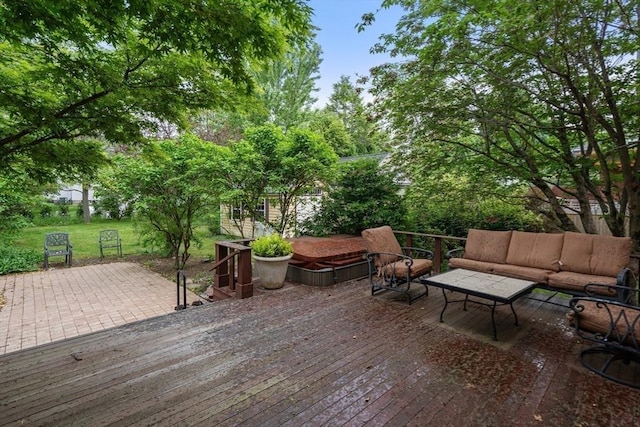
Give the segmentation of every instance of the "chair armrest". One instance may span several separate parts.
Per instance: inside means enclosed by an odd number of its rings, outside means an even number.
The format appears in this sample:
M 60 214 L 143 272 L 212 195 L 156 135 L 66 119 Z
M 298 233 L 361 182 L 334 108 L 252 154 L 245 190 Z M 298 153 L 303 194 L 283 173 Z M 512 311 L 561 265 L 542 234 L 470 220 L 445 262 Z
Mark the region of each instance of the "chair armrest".
M 408 256 L 413 258 L 417 258 L 428 259 L 432 260 L 434 255 L 432 251 L 423 248 L 411 247 L 402 247 L 403 253 L 403 255 Z M 415 254 L 419 256 L 415 256 L 407 255 L 410 253 Z
M 601 293 L 596 291 L 599 289 L 605 289 L 610 293 L 615 293 L 617 302 L 624 304 L 630 304 L 637 305 L 638 301 L 638 288 L 630 286 L 618 285 L 610 285 L 594 283 L 591 283 L 584 286 L 584 292 L 587 298 L 597 299 L 606 301 L 610 301 L 612 300 L 603 298 Z M 625 280 L 631 274 L 630 270 L 627 272 L 621 272 L 618 276 L 618 283 L 620 283 L 621 276 Z M 622 270 L 628 270 L 627 268 Z
M 459 247 L 450 250 L 446 252 L 445 257 L 445 259 L 448 259 L 462 257 L 464 254 L 465 247 Z

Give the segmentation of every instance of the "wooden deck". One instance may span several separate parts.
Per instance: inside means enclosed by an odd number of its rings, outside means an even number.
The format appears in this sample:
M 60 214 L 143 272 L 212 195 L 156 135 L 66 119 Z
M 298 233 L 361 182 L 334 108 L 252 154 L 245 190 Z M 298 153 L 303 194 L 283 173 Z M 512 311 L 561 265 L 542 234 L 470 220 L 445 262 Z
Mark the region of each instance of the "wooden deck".
M 466 313 L 459 304 L 448 307 L 443 324 L 437 320 L 444 300 L 439 289 L 409 305 L 388 294 L 371 297 L 364 281 L 322 288 L 288 285 L 283 289 L 244 300 L 219 302 L 103 331 L 0 356 L 0 425 L 269 425 L 348 425 L 532 425 L 536 426 L 609 425 L 638 425 L 640 421 L 640 392 L 605 380 L 588 372 L 578 362 L 578 349 L 583 348 L 564 321 L 565 309 L 522 299 L 515 304 L 521 325 L 516 327 L 509 307 L 498 308 L 498 342 L 492 342 L 489 309 L 473 304 Z

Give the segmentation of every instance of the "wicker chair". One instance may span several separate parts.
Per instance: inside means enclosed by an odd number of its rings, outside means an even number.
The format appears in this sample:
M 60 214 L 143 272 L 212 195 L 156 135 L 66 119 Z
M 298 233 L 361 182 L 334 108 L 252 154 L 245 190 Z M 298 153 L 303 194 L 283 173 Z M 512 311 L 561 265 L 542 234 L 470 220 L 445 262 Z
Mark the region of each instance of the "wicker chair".
M 362 231 L 363 241 L 367 250 L 366 257 L 368 261 L 369 269 L 368 277 L 371 288 L 371 294 L 375 295 L 379 291 L 388 290 L 401 293 L 407 296 L 410 304 L 419 297 L 428 294 L 428 289 L 426 283 L 420 279 L 431 274 L 433 253 L 425 249 L 409 247 L 401 248 L 390 226 L 383 226 Z M 410 293 L 411 283 L 418 283 L 424 286 L 424 291 L 416 295 Z

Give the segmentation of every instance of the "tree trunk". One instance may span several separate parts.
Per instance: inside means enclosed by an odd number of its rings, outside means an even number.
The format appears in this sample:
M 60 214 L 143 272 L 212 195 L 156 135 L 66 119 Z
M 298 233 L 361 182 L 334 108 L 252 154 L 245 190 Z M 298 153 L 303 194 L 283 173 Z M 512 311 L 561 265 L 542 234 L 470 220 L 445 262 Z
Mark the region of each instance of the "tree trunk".
M 83 219 L 86 224 L 90 223 L 91 218 L 89 198 L 89 184 L 83 182 L 82 187 L 82 199 L 83 215 Z

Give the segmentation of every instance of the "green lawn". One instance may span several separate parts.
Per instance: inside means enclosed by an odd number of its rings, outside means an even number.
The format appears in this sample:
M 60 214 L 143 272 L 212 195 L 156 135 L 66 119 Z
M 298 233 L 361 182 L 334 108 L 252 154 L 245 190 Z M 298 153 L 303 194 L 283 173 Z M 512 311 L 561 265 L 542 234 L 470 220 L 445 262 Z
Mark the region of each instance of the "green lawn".
M 21 230 L 19 238 L 14 240 L 14 245 L 19 248 L 32 249 L 41 253 L 43 248 L 45 234 L 52 232 L 67 232 L 70 236 L 70 240 L 73 245 L 73 258 L 96 258 L 100 256 L 98 241 L 100 230 L 109 229 L 117 229 L 122 240 L 123 255 L 148 254 L 149 250 L 142 246 L 138 233 L 135 229 L 133 222 L 129 220 L 123 220 L 119 221 L 102 219 L 92 219 L 91 223 L 87 224 L 81 223 L 72 223 L 61 225 L 43 225 L 29 227 Z M 228 238 L 228 236 L 211 236 L 206 226 L 197 227 L 196 234 L 202 241 L 202 247 L 198 248 L 192 243 L 190 250 L 192 257 L 213 258 L 215 241 Z M 106 256 L 115 255 L 115 249 L 105 251 Z

